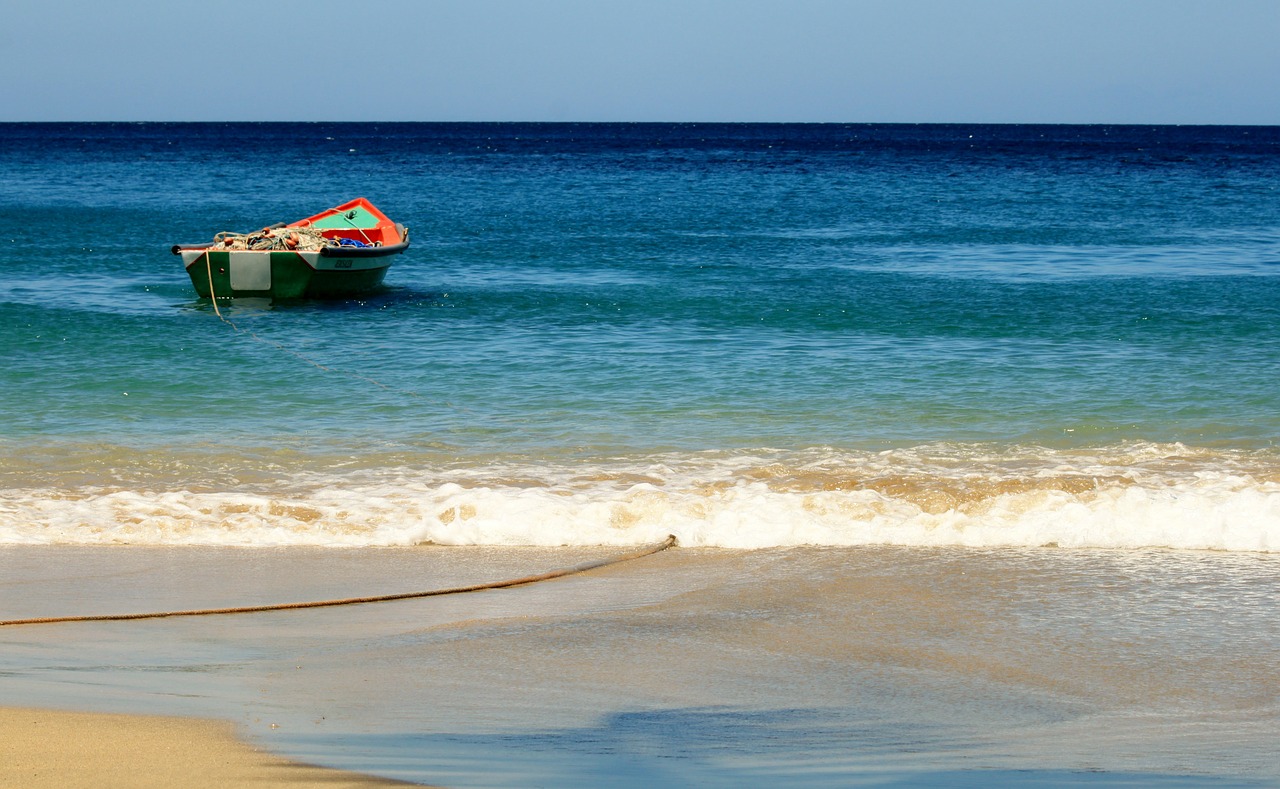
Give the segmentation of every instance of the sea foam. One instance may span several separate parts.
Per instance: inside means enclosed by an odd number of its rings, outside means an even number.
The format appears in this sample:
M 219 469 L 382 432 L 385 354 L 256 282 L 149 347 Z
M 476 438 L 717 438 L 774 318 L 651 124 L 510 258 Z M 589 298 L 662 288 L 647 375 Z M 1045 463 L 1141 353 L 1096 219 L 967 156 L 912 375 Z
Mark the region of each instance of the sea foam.
M 1177 445 L 1135 445 L 1094 452 L 950 446 L 861 453 L 832 451 L 690 454 L 572 463 L 513 464 L 508 462 L 441 468 L 373 468 L 349 474 L 302 472 L 271 485 L 213 490 L 82 487 L 59 491 L 44 487 L 0 491 L 0 543 L 286 546 L 493 545 L 636 545 L 675 535 L 683 546 L 747 549 L 805 545 L 834 546 L 878 545 L 995 547 L 1162 548 L 1268 552 L 1280 550 L 1280 464 L 1273 455 L 1195 450 Z

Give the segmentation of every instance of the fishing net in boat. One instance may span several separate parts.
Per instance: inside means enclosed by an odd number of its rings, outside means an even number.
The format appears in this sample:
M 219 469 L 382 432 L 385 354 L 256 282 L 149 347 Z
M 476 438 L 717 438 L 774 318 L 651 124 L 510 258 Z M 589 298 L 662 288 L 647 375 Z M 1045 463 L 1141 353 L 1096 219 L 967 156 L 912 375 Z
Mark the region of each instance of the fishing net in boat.
M 336 247 L 340 245 L 339 240 L 324 237 L 319 230 L 308 227 L 274 227 L 243 234 L 226 231 L 217 233 L 214 238 L 215 248 L 230 250 L 270 251 L 274 250 L 289 251 L 315 251 L 328 247 Z

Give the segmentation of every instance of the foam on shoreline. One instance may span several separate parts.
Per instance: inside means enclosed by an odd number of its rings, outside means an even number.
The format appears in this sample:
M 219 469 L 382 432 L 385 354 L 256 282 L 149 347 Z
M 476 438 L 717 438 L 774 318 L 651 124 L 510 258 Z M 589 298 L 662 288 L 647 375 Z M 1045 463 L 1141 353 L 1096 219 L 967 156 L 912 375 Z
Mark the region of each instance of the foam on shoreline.
M 1280 550 L 1280 463 L 1274 455 L 1149 444 L 1086 451 L 946 446 L 860 453 L 834 451 L 677 454 L 572 462 L 490 462 L 369 467 L 348 471 L 294 469 L 267 482 L 199 488 L 180 478 L 158 485 L 126 480 L 124 484 L 0 489 L 0 544 L 105 544 L 360 547 L 432 543 L 450 545 L 638 545 L 677 535 L 682 545 L 748 549 L 805 545 L 873 545 L 990 547 L 1155 548 L 1271 552 Z

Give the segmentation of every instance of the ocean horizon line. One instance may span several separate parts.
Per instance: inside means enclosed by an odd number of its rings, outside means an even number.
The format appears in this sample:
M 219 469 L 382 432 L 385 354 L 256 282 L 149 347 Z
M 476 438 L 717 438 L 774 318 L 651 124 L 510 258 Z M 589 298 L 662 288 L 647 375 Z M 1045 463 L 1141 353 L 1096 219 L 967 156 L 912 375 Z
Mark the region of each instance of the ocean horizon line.
M 179 125 L 380 125 L 498 126 L 507 125 L 567 126 L 752 126 L 895 127 L 1040 127 L 1095 128 L 1104 127 L 1154 129 L 1170 128 L 1187 129 L 1227 129 L 1280 128 L 1280 123 L 1215 123 L 1195 121 L 1182 122 L 1102 121 L 860 121 L 752 120 L 575 120 L 461 119 L 439 120 L 383 119 L 359 120 L 337 119 L 46 119 L 0 120 L 0 125 Z

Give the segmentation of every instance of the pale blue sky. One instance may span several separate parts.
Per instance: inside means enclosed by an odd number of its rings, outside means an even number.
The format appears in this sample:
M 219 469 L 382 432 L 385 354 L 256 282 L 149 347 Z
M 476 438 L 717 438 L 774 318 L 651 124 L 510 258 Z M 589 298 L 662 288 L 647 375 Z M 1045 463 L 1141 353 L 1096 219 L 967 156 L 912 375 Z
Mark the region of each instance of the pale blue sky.
M 227 0 L 223 2 L 60 0 L 7 0 L 0 16 L 0 120 L 425 120 L 1206 123 L 1280 124 L 1280 0 L 634 0 L 310 0 Z

